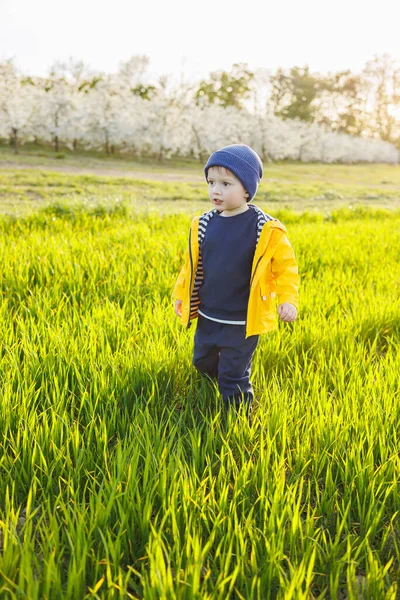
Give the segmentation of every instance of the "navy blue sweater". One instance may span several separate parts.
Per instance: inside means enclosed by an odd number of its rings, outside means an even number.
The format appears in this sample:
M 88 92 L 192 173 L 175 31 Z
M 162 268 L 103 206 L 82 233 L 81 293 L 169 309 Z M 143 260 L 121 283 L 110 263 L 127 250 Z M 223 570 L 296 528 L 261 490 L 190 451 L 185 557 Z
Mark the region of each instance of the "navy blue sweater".
M 252 265 L 257 239 L 257 216 L 256 211 L 249 209 L 245 212 L 227 218 L 216 213 L 207 226 L 206 234 L 200 249 L 203 264 L 204 276 L 204 281 L 199 290 L 200 305 L 199 310 L 206 316 L 217 318 L 223 320 L 246 321 L 250 288 L 250 281 Z

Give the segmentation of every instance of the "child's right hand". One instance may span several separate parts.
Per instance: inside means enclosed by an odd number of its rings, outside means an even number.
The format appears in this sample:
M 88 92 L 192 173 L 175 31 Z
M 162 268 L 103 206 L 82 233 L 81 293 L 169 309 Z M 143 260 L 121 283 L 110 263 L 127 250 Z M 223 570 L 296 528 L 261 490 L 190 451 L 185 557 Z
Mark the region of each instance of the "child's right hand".
M 182 301 L 180 300 L 176 300 L 175 305 L 175 309 L 174 307 L 175 313 L 176 315 L 180 317 L 182 316 L 182 310 L 181 312 L 182 305 Z

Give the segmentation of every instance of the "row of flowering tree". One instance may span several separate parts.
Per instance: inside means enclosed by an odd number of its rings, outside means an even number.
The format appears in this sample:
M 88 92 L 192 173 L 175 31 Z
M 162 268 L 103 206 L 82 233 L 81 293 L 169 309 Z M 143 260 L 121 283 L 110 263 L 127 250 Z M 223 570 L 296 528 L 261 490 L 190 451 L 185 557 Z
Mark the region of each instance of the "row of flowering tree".
M 107 153 L 116 152 L 156 156 L 160 159 L 176 156 L 203 159 L 216 148 L 231 143 L 246 143 L 255 148 L 264 160 L 276 160 L 291 159 L 306 162 L 317 161 L 331 163 L 375 162 L 398 163 L 398 151 L 394 145 L 382 141 L 327 131 L 320 125 L 299 120 L 283 120 L 265 109 L 249 110 L 249 108 L 211 104 L 194 97 L 189 85 L 170 86 L 167 79 L 161 79 L 158 86 L 142 87 L 139 80 L 134 81 L 137 70 L 127 67 L 116 75 L 104 75 L 87 79 L 76 77 L 72 80 L 58 73 L 47 79 L 27 78 L 17 72 L 11 61 L 0 64 L 0 138 L 12 143 L 16 152 L 21 144 L 30 141 L 52 143 L 56 151 L 63 145 L 69 148 L 102 149 Z

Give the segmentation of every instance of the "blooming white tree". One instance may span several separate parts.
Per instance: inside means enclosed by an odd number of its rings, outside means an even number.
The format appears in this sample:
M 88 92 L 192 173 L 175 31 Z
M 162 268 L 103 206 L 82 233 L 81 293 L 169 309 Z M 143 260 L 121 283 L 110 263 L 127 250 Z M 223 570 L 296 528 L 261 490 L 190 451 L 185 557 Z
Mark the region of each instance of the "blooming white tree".
M 115 151 L 156 156 L 160 159 L 173 156 L 194 157 L 203 161 L 215 148 L 234 143 L 250 144 L 264 160 L 290 160 L 351 163 L 358 162 L 377 162 L 398 163 L 399 151 L 394 145 L 380 140 L 357 137 L 327 131 L 319 125 L 298 120 L 283 120 L 268 112 L 256 93 L 249 101 L 254 105 L 241 108 L 211 104 L 196 97 L 194 84 L 183 80 L 178 83 L 164 77 L 153 86 L 146 75 L 147 63 L 144 57 L 134 57 L 122 65 L 115 75 L 89 74 L 82 64 L 59 65 L 46 80 L 30 80 L 19 75 L 10 61 L 0 65 L 0 138 L 11 139 L 17 152 L 19 143 L 35 138 L 53 143 L 57 151 L 61 142 L 71 148 L 76 148 L 78 141 L 85 148 L 103 148 L 106 153 Z M 260 81 L 266 82 L 266 73 L 260 73 Z
M 17 72 L 12 62 L 9 61 L 0 65 L 0 136 L 11 140 L 14 148 L 14 152 L 18 154 L 19 143 L 23 143 L 32 137 L 33 131 L 33 122 L 40 103 L 41 90 L 30 81 L 22 79 Z
M 44 130 L 44 138 L 54 144 L 55 151 L 58 152 L 60 147 L 60 142 L 64 136 L 68 138 L 67 132 L 70 126 L 74 106 L 71 85 L 62 79 L 52 79 L 46 86 L 46 95 L 45 100 L 41 108 L 42 120 L 42 127 Z
M 88 94 L 86 108 L 89 112 L 87 119 L 88 130 L 85 139 L 85 146 L 91 148 L 98 148 L 103 147 L 104 151 L 108 154 L 112 151 L 115 146 L 122 142 L 123 134 L 123 124 L 126 120 L 125 99 L 126 92 L 121 86 L 117 78 L 110 76 L 105 76 L 102 80 L 97 82 L 95 86 Z

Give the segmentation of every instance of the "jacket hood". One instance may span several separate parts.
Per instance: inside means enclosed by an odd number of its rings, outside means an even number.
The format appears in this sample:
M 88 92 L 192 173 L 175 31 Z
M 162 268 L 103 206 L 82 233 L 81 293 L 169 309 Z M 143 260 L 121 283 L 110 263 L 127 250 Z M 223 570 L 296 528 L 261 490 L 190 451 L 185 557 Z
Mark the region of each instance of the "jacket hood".
M 286 227 L 279 220 L 263 211 L 262 209 L 257 206 L 253 204 L 249 204 L 249 208 L 253 207 L 260 213 L 261 213 L 265 220 L 268 227 L 279 229 L 286 233 L 287 231 Z

